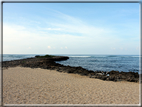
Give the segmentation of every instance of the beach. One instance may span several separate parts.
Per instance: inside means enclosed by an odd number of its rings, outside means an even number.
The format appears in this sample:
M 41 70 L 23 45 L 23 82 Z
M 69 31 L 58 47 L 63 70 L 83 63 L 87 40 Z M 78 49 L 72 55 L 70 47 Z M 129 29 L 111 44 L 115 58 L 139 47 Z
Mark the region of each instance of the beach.
M 56 70 L 52 70 L 37 68 L 18 67 L 20 66 L 16 67 L 9 67 L 8 69 L 4 68 L 3 71 L 3 98 L 4 104 L 139 104 L 139 84 L 140 83 L 120 81 L 122 82 L 104 81 L 99 79 L 91 78 L 87 77 L 89 76 L 83 76 L 76 74 L 70 74 L 62 72 L 57 72 Z

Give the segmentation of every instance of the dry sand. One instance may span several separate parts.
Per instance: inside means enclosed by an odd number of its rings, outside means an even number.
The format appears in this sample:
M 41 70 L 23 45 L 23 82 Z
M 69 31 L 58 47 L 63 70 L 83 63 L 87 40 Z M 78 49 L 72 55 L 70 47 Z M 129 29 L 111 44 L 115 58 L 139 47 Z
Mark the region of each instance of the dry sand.
M 34 69 L 21 67 L 15 67 L 13 68 L 4 69 L 3 72 L 3 95 L 4 104 L 139 104 L 139 83 L 125 82 L 121 82 L 103 81 L 98 79 L 90 78 L 76 74 L 61 73 L 54 70 L 47 70 L 38 68 Z

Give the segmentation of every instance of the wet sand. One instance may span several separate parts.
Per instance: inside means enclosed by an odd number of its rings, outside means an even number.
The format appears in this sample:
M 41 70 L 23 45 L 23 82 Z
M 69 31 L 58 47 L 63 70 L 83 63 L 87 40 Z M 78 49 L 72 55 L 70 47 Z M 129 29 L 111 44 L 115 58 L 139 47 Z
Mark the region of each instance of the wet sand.
M 50 70 L 37 68 L 33 69 L 32 68 L 16 67 L 10 67 L 12 68 L 4 69 L 3 72 L 3 96 L 4 104 L 139 104 L 139 83 L 129 82 L 121 82 L 105 81 L 97 79 L 91 78 L 85 76 L 81 76 L 77 74 L 70 74 L 66 73 L 58 72 L 54 70 Z

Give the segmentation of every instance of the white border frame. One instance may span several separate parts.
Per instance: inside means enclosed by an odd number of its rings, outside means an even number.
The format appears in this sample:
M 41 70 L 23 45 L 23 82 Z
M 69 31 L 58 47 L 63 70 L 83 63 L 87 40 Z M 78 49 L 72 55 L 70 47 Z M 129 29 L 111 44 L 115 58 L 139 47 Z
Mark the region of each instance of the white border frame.
M 139 70 L 141 71 L 138 73 L 141 74 L 142 72 L 141 73 L 142 68 L 141 70 L 142 64 L 141 66 L 142 58 L 141 60 L 142 52 L 141 48 L 142 42 L 142 30 L 141 32 L 142 24 L 142 1 L 140 0 L 92 0 L 88 1 L 82 0 L 73 0 L 69 1 L 65 0 L 61 1 L 62 0 L 50 0 L 46 1 L 46 0 L 41 1 L 35 0 L 36 1 L 31 1 L 25 0 L 21 1 L 15 0 L 17 1 L 12 0 L 8 1 L 9 0 L 5 0 L 1 1 L 1 63 L 3 59 L 3 3 L 139 3 L 140 5 L 140 59 L 139 66 L 140 66 Z M 9 106 L 15 107 L 19 107 L 23 106 L 23 107 L 27 106 L 31 107 L 33 106 L 35 107 L 40 106 L 44 107 L 42 106 L 54 106 L 52 107 L 58 106 L 56 107 L 60 106 L 62 107 L 63 106 L 114 106 L 112 107 L 117 106 L 128 106 L 126 107 L 131 106 L 129 107 L 134 106 L 141 106 L 141 101 L 142 101 L 141 96 L 142 96 L 141 91 L 141 75 L 140 74 L 139 82 L 139 93 L 140 93 L 139 97 L 139 101 L 140 103 L 138 104 L 3 104 L 3 77 L 2 62 L 0 66 L 1 68 L 0 72 L 1 74 L 1 97 L 0 95 L 1 99 L 1 103 L 0 106 L 3 107 L 3 106 L 6 107 L 11 107 Z

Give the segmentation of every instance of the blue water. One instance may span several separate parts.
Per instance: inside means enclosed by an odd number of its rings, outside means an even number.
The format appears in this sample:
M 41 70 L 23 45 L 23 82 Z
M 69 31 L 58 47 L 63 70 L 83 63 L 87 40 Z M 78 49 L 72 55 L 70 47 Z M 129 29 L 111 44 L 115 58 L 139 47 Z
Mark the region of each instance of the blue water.
M 80 66 L 88 70 L 99 71 L 109 71 L 114 70 L 128 72 L 130 71 L 135 72 L 139 72 L 139 62 L 140 58 L 139 55 L 75 55 L 63 54 L 59 56 L 69 56 L 69 59 L 65 61 L 56 61 L 56 62 L 64 65 L 75 66 L 75 67 Z M 4 54 L 3 57 L 3 61 L 7 61 L 20 59 L 34 57 L 34 56 L 38 54 L 34 54 Z M 37 55 L 42 55 L 44 54 L 39 54 Z
M 114 70 L 128 72 L 130 71 L 135 72 L 139 72 L 139 55 L 68 55 L 70 58 L 68 60 L 59 62 L 60 61 L 56 61 L 56 62 L 64 65 L 77 66 L 75 67 L 80 66 L 86 69 L 96 71 L 109 71 Z
M 34 54 L 3 54 L 3 61 L 8 61 L 21 59 L 33 57 L 36 55 Z

